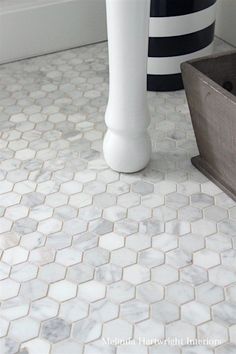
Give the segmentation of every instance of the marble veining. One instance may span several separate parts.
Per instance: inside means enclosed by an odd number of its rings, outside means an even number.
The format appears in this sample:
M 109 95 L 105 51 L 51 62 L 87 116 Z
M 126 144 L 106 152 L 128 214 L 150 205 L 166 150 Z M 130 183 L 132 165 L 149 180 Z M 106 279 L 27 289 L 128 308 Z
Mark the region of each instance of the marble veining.
M 108 94 L 108 70 L 107 43 L 92 45 L 0 66 L 0 339 L 0 354 L 236 354 L 236 264 L 235 260 L 236 234 L 236 204 L 190 164 L 190 158 L 198 152 L 184 92 L 148 93 L 151 122 L 149 129 L 153 150 L 150 163 L 144 170 L 134 174 L 120 174 L 108 168 L 102 154 L 102 141 L 105 131 L 104 115 Z M 231 47 L 216 38 L 215 51 L 221 52 Z M 132 344 L 109 343 L 103 340 L 135 340 Z M 162 341 L 175 338 L 182 340 L 174 345 Z M 160 344 L 148 342 L 153 339 L 160 340 Z M 200 342 L 186 343 L 187 338 Z M 141 336 L 146 342 L 138 342 Z M 209 339 L 208 343 L 199 341 Z

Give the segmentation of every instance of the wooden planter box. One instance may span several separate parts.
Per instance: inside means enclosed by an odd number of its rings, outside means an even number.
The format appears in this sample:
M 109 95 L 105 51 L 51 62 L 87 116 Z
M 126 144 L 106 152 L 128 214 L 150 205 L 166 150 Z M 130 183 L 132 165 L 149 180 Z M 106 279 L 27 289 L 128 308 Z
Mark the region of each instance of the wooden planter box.
M 194 130 L 200 155 L 192 159 L 192 163 L 204 174 L 231 197 L 236 201 L 236 95 L 236 51 L 219 55 L 215 55 L 190 61 L 181 65 L 184 84 L 191 115 Z

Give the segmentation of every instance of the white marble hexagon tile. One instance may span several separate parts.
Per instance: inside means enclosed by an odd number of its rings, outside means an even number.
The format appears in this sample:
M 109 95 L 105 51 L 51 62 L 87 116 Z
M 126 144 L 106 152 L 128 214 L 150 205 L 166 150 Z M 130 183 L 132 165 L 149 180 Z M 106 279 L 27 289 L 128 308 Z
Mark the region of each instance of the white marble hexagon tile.
M 99 44 L 0 66 L 0 257 L 0 354 L 82 354 L 231 354 L 236 353 L 236 204 L 190 165 L 190 157 L 198 154 L 184 92 L 164 93 L 149 93 L 149 102 L 152 119 L 150 130 L 153 146 L 152 163 L 143 171 L 133 175 L 118 174 L 108 168 L 101 154 L 104 130 L 104 113 L 107 101 L 108 77 L 107 44 Z M 114 345 L 110 342 L 114 339 L 136 339 L 136 344 Z M 218 40 L 215 45 L 219 51 L 230 47 Z M 186 344 L 186 338 L 200 341 L 192 346 Z M 147 345 L 148 340 L 161 340 L 159 345 Z M 170 339 L 183 341 L 182 345 L 171 345 Z M 145 343 L 138 343 L 139 338 L 146 339 Z

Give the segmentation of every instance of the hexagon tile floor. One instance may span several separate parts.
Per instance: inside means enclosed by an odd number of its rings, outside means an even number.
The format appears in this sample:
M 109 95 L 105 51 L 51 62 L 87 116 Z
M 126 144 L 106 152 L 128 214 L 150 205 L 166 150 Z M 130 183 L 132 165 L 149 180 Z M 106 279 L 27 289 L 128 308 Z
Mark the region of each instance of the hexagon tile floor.
M 104 118 L 108 89 L 107 43 L 94 45 L 0 66 L 0 249 L 0 354 L 7 354 L 199 354 L 236 354 L 236 204 L 190 164 L 190 157 L 198 154 L 184 92 L 162 93 L 148 93 L 152 120 L 150 129 L 153 145 L 152 161 L 145 170 L 133 175 L 118 174 L 109 169 L 102 157 L 102 140 L 105 129 Z M 230 47 L 217 39 L 216 50 L 224 50 Z

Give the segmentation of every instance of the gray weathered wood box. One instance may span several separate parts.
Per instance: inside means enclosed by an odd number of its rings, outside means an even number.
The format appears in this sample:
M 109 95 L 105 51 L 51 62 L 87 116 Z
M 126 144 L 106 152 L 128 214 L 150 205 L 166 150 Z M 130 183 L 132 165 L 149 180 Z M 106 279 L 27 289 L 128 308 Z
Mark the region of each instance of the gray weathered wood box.
M 182 69 L 183 79 L 195 134 L 200 155 L 193 158 L 192 162 L 196 167 L 230 196 L 236 201 L 236 51 L 233 52 L 216 55 L 190 61 L 186 63 L 182 64 Z

